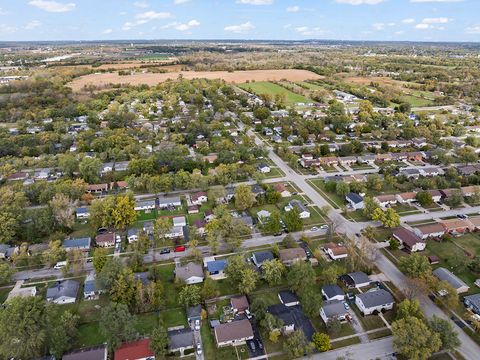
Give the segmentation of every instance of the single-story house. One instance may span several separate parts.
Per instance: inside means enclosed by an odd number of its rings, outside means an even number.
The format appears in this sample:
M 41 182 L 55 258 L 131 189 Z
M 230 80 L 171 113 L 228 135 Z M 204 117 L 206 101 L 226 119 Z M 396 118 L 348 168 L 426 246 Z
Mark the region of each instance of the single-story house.
M 398 202 L 404 204 L 410 204 L 414 202 L 416 202 L 416 193 L 414 192 L 405 192 L 397 195 L 396 196 Z
M 68 251 L 76 250 L 89 251 L 90 249 L 91 242 L 91 238 L 89 237 L 83 237 L 85 238 L 80 238 L 66 239 L 64 240 L 62 245 L 65 250 Z
M 164 236 L 169 239 L 182 238 L 184 235 L 184 230 L 183 232 L 184 227 L 182 226 L 172 226 L 172 227 Z
M 187 225 L 186 218 L 185 216 L 176 216 L 178 217 L 173 217 L 173 226 L 176 227 L 182 227 Z
M 231 298 L 230 301 L 231 307 L 234 313 L 237 314 L 244 314 L 247 309 L 248 311 L 249 307 L 249 303 L 247 298 L 244 294 L 240 296 L 236 296 Z
M 259 164 L 257 168 L 261 173 L 266 174 L 271 172 L 271 167 L 266 164 Z
M 334 165 L 338 165 L 339 161 L 339 159 L 340 158 L 331 156 L 332 157 L 323 157 L 319 158 L 319 161 L 321 165 L 330 166 Z
M 84 283 L 84 289 L 83 293 L 85 301 L 86 300 L 94 300 L 98 299 L 100 294 L 104 292 L 104 290 L 99 288 L 96 281 L 94 276 L 88 276 Z
M 267 312 L 271 314 L 277 318 L 282 321 L 282 326 L 279 330 L 285 335 L 287 335 L 295 331 L 295 320 L 293 314 L 287 306 L 283 304 L 276 304 L 268 307 Z
M 204 220 L 207 222 L 209 222 L 213 220 L 214 218 L 215 220 L 215 215 L 211 209 L 207 209 L 206 211 L 205 209 L 204 216 Z
M 193 284 L 200 283 L 204 281 L 204 275 L 203 271 L 202 266 L 193 262 L 190 262 L 185 265 L 180 265 L 175 268 L 176 279 L 184 282 L 187 284 Z
M 198 205 L 191 205 L 187 207 L 188 214 L 197 214 L 199 213 L 199 209 Z
M 159 197 L 158 200 L 158 205 L 160 209 L 163 209 L 171 207 L 180 207 L 181 205 L 181 201 L 180 197 Z
M 432 196 L 432 200 L 435 202 L 440 202 L 443 196 L 440 190 L 427 190 L 428 193 Z
M 46 299 L 48 302 L 52 302 L 56 304 L 62 304 L 75 303 L 78 292 L 79 286 L 79 282 L 74 280 L 60 280 L 53 285 L 47 289 Z
M 269 211 L 265 210 L 261 210 L 257 212 L 257 218 L 259 222 L 263 224 L 265 222 L 270 218 L 271 214 Z
M 434 224 L 419 225 L 413 228 L 416 235 L 423 239 L 436 238 L 442 237 L 445 233 L 445 228 L 439 223 L 432 223 Z
M 87 207 L 78 207 L 76 210 L 76 218 L 79 219 L 84 219 L 89 218 L 90 215 L 89 210 Z
M 344 322 L 349 315 L 349 311 L 345 309 L 343 301 L 335 300 L 330 300 L 324 302 L 320 310 L 320 315 L 326 325 L 331 319 L 337 319 Z
M 172 352 L 179 352 L 182 357 L 185 350 L 193 349 L 195 345 L 195 341 L 193 332 L 191 328 L 186 328 L 182 329 L 168 331 L 168 335 L 169 351 Z
M 153 234 L 154 230 L 154 225 L 152 221 L 145 221 L 143 224 L 143 232 L 148 235 Z
M 474 226 L 475 230 L 480 230 L 480 216 L 473 216 L 468 219 L 473 226 Z
M 138 228 L 134 228 L 136 227 L 128 229 L 127 234 L 127 239 L 129 243 L 134 242 L 138 240 Z
M 281 291 L 278 293 L 278 297 L 281 303 L 284 305 L 288 307 L 292 306 L 296 306 L 300 304 L 298 297 L 291 291 L 289 290 L 284 290 L 286 291 Z
M 86 191 L 89 193 L 99 194 L 107 192 L 109 188 L 108 184 L 89 184 Z
M 393 296 L 387 291 L 383 289 L 379 289 L 367 292 L 356 295 L 355 299 L 355 303 L 363 315 L 369 315 L 378 312 L 383 312 L 392 309 L 395 302 Z
M 187 322 L 191 324 L 198 320 L 200 321 L 201 319 L 202 311 L 202 307 L 201 305 L 197 305 L 195 306 L 187 307 L 186 314 L 187 312 Z
M 155 355 L 150 346 L 150 339 L 142 339 L 136 341 L 128 342 L 123 344 L 115 350 L 114 356 L 114 360 L 143 360 L 154 359 Z
M 401 169 L 398 174 L 398 176 L 403 176 L 407 178 L 408 179 L 418 179 L 420 176 L 420 172 L 418 169 L 414 168 L 404 168 L 406 169 Z
M 254 252 L 252 255 L 252 260 L 254 264 L 255 264 L 257 268 L 261 268 L 262 264 L 266 261 L 273 260 L 274 258 L 273 253 L 270 251 L 257 251 L 259 252 Z
M 136 200 L 135 203 L 134 210 L 137 211 L 146 211 L 153 210 L 156 208 L 156 204 L 155 200 Z
M 439 279 L 441 281 L 445 281 L 449 283 L 457 292 L 459 294 L 464 293 L 469 291 L 469 287 L 464 281 L 459 278 L 454 274 L 447 269 L 442 267 L 440 267 L 434 270 L 433 271 L 433 275 Z
M 443 220 L 438 221 L 444 228 L 446 233 L 465 233 L 473 231 L 475 228 L 473 224 L 467 219 L 447 219 Z
M 205 230 L 206 222 L 205 220 L 196 220 L 193 224 L 198 234 L 202 236 L 205 235 L 206 229 Z
M 413 232 L 403 227 L 398 227 L 393 233 L 392 237 L 399 241 L 402 246 L 410 253 L 425 250 L 426 245 L 426 241 L 417 235 Z
M 294 200 L 290 201 L 286 207 L 285 205 L 285 211 L 288 212 L 296 208 L 299 210 L 299 217 L 302 219 L 310 218 L 310 212 L 305 205 L 295 198 Z
M 280 193 L 282 197 L 289 197 L 291 196 L 291 192 L 288 190 L 287 189 L 283 183 L 278 183 L 274 185 L 273 184 L 273 189 L 279 193 Z
M 208 197 L 206 192 L 200 191 L 190 196 L 191 203 L 194 205 L 198 205 L 199 206 L 207 202 L 208 201 Z
M 464 186 L 466 187 L 461 187 L 461 191 L 463 196 L 465 197 L 469 197 L 474 195 L 480 191 L 480 187 L 478 186 Z
M 16 285 L 10 292 L 5 302 L 7 302 L 14 298 L 18 298 L 18 297 L 22 298 L 33 297 L 37 295 L 37 290 L 35 286 L 27 287 L 21 287 Z
M 279 250 L 279 258 L 281 262 L 287 266 L 289 266 L 298 261 L 305 261 L 307 260 L 307 256 L 305 251 L 303 248 L 297 247 L 299 248 L 295 248 L 283 249 Z
M 338 285 L 334 284 L 327 284 L 329 285 L 324 285 L 321 290 L 322 294 L 325 299 L 329 301 L 334 300 L 343 301 L 345 298 L 345 294 L 343 290 Z
M 0 244 L 0 259 L 5 259 L 7 257 L 7 253 L 10 246 L 6 244 Z
M 356 210 L 365 208 L 364 207 L 364 200 L 362 196 L 356 193 L 351 192 L 347 194 L 345 198 L 351 208 Z
M 370 279 L 365 273 L 361 272 L 353 272 L 351 273 L 345 274 L 340 277 L 340 279 L 347 287 L 352 288 L 360 288 L 365 287 L 370 285 L 371 281 Z
M 218 347 L 227 346 L 235 346 L 245 344 L 246 340 L 251 340 L 255 337 L 253 331 L 250 321 L 247 319 L 242 319 L 244 320 L 235 321 L 228 323 L 221 324 L 215 327 L 214 331 L 216 342 Z
M 255 185 L 251 185 L 251 189 L 253 194 L 257 197 L 265 194 L 265 191 L 262 186 L 261 186 L 257 184 L 253 184 Z
M 103 234 L 101 234 L 97 235 L 95 239 L 96 245 L 102 247 L 111 247 L 115 245 L 115 241 L 116 237 L 115 233 L 111 232 Z
M 333 243 L 334 242 L 331 242 L 327 243 L 323 246 L 324 250 L 329 257 L 333 260 L 337 260 L 348 257 L 348 252 L 345 246 Z
M 476 293 L 478 294 L 469 295 L 464 297 L 463 300 L 464 305 L 473 312 L 478 315 L 480 315 L 480 293 Z
M 222 259 L 220 260 L 208 261 L 206 265 L 208 274 L 212 279 L 217 280 L 223 279 L 226 277 L 224 271 L 227 264 L 228 263 L 226 259 Z
M 386 195 L 379 195 L 373 198 L 381 207 L 385 207 L 389 205 L 393 205 L 397 203 L 397 199 L 396 195 L 392 194 L 388 194 Z
M 62 356 L 62 360 L 107 360 L 108 356 L 108 350 L 106 345 L 101 345 L 99 346 L 77 349 L 67 353 Z

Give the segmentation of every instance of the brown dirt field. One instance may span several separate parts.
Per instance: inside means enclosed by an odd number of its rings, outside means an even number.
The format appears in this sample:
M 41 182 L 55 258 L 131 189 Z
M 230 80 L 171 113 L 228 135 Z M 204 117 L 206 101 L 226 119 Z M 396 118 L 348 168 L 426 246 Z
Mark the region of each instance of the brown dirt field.
M 202 72 L 186 71 L 163 73 L 158 74 L 152 73 L 139 74 L 124 76 L 120 76 L 116 73 L 92 74 L 77 78 L 69 84 L 73 91 L 81 91 L 87 85 L 93 85 L 103 87 L 112 84 L 146 85 L 153 86 L 159 83 L 167 81 L 169 79 L 176 79 L 180 74 L 186 79 L 204 78 L 209 79 L 222 79 L 230 83 L 244 83 L 248 81 L 278 81 L 284 79 L 294 82 L 312 79 L 321 79 L 323 77 L 312 72 L 304 70 L 290 69 L 284 69 L 280 70 L 256 70 L 228 72 L 224 71 L 208 72 Z

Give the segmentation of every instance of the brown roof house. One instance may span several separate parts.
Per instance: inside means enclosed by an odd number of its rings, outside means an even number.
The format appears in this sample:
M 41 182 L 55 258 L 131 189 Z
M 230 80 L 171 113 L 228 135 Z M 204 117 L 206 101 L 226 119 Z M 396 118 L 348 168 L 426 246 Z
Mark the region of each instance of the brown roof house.
M 445 233 L 445 229 L 443 225 L 439 223 L 434 223 L 432 224 L 421 225 L 414 227 L 414 231 L 416 235 L 423 239 L 433 238 L 437 238 L 442 237 Z
M 228 323 L 220 324 L 214 328 L 215 337 L 218 347 L 229 346 L 235 346 L 245 344 L 246 341 L 254 338 L 253 330 L 250 321 L 247 319 L 242 319 L 244 320 L 235 321 Z
M 347 248 L 341 245 L 338 245 L 332 242 L 330 242 L 324 245 L 324 251 L 329 255 L 331 259 L 336 260 L 340 259 L 345 258 L 348 256 Z
M 244 294 L 240 296 L 236 296 L 231 298 L 230 301 L 231 307 L 234 313 L 239 314 L 244 314 L 247 309 L 248 311 L 249 307 L 249 303 L 247 298 Z
M 444 228 L 447 233 L 459 233 L 461 234 L 469 232 L 474 230 L 474 225 L 469 221 L 465 219 L 448 219 L 446 220 L 442 220 L 438 222 L 444 227 Z
M 95 239 L 96 245 L 102 247 L 110 247 L 115 245 L 115 233 L 111 232 L 103 234 L 101 234 L 97 235 Z
M 468 219 L 472 224 L 473 226 L 474 224 L 475 230 L 480 230 L 480 216 L 473 216 L 475 217 L 471 217 Z
M 401 193 L 396 195 L 398 202 L 403 203 L 411 203 L 416 201 L 416 193 L 414 192 L 404 192 L 406 193 Z
M 298 261 L 306 261 L 307 259 L 306 253 L 304 249 L 299 247 L 298 248 L 282 249 L 279 252 L 279 258 L 283 264 L 289 266 Z
M 393 237 L 400 242 L 400 243 L 409 253 L 425 250 L 426 245 L 426 241 L 418 236 L 413 232 L 403 227 L 398 227 L 393 233 Z

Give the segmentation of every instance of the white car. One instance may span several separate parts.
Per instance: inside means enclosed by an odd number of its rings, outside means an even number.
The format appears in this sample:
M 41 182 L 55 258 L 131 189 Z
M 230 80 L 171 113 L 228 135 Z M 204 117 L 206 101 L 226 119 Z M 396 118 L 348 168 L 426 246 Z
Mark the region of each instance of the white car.
M 322 225 L 321 224 L 320 229 L 325 230 L 329 228 L 329 226 L 325 224 L 326 225 Z
M 195 320 L 195 330 L 198 330 L 196 331 L 200 330 L 200 320 L 196 319 L 198 320 Z
M 315 226 L 311 228 L 311 229 L 309 230 L 313 232 L 318 230 L 318 227 Z
M 202 354 L 202 351 L 201 344 L 197 344 L 197 351 L 196 349 L 198 355 Z

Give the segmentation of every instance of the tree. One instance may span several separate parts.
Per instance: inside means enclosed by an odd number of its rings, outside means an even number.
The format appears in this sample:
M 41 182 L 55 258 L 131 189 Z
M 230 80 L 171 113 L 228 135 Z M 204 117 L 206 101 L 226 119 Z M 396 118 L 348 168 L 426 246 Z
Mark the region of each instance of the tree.
M 252 191 L 251 187 L 247 185 L 242 184 L 238 186 L 237 186 L 235 190 L 235 206 L 237 210 L 243 211 L 250 208 L 254 205 L 256 201 L 255 196 Z
M 425 318 L 424 314 L 420 306 L 420 304 L 418 300 L 414 300 L 404 299 L 399 305 L 398 303 L 396 318 L 397 320 L 402 319 L 404 319 L 408 317 L 415 317 L 422 320 Z
M 129 309 L 133 309 L 136 305 L 137 283 L 133 271 L 129 268 L 123 268 L 117 276 L 113 283 L 109 293 L 110 293 L 110 297 L 113 302 L 127 305 Z
M 201 289 L 199 286 L 193 285 L 185 285 L 181 290 L 179 294 L 179 302 L 185 306 L 194 306 L 200 304 L 202 297 Z
M 281 219 L 280 213 L 277 211 L 273 211 L 275 212 L 272 212 L 270 217 L 266 222 L 264 226 L 264 230 L 268 233 L 274 234 L 278 233 L 282 230 Z
M 454 330 L 452 324 L 448 321 L 444 319 L 440 318 L 433 314 L 433 317 L 428 321 L 428 325 L 431 331 L 439 335 L 441 340 L 442 345 L 441 348 L 447 351 L 453 351 L 461 345 L 461 343 L 458 337 L 458 333 Z
M 427 207 L 432 205 L 433 203 L 433 199 L 431 193 L 430 193 L 427 191 L 421 191 L 416 194 L 416 199 L 420 204 L 423 207 Z
M 451 194 L 447 198 L 445 201 L 446 204 L 452 208 L 460 206 L 463 202 L 464 199 L 462 194 L 460 190 L 453 190 Z
M 346 182 L 340 181 L 336 184 L 336 191 L 335 189 L 336 194 L 343 198 L 344 197 L 350 192 L 350 186 Z
M 75 222 L 75 210 L 78 202 L 70 200 L 67 196 L 61 193 L 55 195 L 49 203 L 49 206 L 52 212 L 54 220 L 56 225 L 62 228 L 71 229 Z
M 93 265 L 97 274 L 101 272 L 104 266 L 108 259 L 108 251 L 106 248 L 100 247 L 99 248 L 95 248 L 93 255 Z
M 12 241 L 20 229 L 20 223 L 23 217 L 24 210 L 28 202 L 26 196 L 22 191 L 14 190 L 9 187 L 0 187 L 0 243 L 8 243 Z
M 378 203 L 371 197 L 368 197 L 368 196 L 364 198 L 364 205 L 363 214 L 367 217 L 371 219 L 373 219 L 373 215 L 379 207 Z
M 260 328 L 270 333 L 272 331 L 280 329 L 283 325 L 283 321 L 279 318 L 270 313 L 266 312 L 261 318 L 259 322 Z
M 71 272 L 73 272 L 73 274 L 77 276 L 83 271 L 85 262 L 85 253 L 80 249 L 74 249 L 71 251 L 67 252 L 67 265 L 61 269 L 64 275 L 65 275 Z
M 256 287 L 259 277 L 258 273 L 253 269 L 251 267 L 247 267 L 249 268 L 244 269 L 241 274 L 242 277 L 240 282 L 238 283 L 237 287 L 240 292 L 247 295 L 251 293 Z
M 300 295 L 300 299 L 303 309 L 305 313 L 309 317 L 314 317 L 318 314 L 320 309 L 322 305 L 322 296 L 312 287 L 307 287 Z
M 407 317 L 393 322 L 392 327 L 394 349 L 399 353 L 412 360 L 426 360 L 435 352 L 439 350 L 442 344 L 440 335 L 431 331 L 427 325 L 421 320 L 415 317 Z
M 311 354 L 314 347 L 313 343 L 308 342 L 302 330 L 297 330 L 290 334 L 287 338 L 284 343 L 284 351 L 287 355 L 288 358 L 297 358 L 302 357 L 306 354 Z
M 392 250 L 398 250 L 400 246 L 400 245 L 399 241 L 392 237 L 389 241 L 389 249 Z
M 412 278 L 418 278 L 422 277 L 431 273 L 431 267 L 427 257 L 418 253 L 414 253 L 409 256 L 402 257 L 399 262 L 399 269 L 403 272 L 408 276 Z
M 383 182 L 381 178 L 378 175 L 374 174 L 370 174 L 372 175 L 368 175 L 367 178 L 366 184 L 367 188 L 376 192 L 377 192 L 381 191 L 383 186 Z
M 392 228 L 400 226 L 401 221 L 400 217 L 397 213 L 393 208 L 388 208 L 384 214 L 383 219 L 381 220 L 383 225 L 388 228 Z
M 86 182 L 91 184 L 99 181 L 100 177 L 99 177 L 102 164 L 101 160 L 97 158 L 84 157 L 79 165 L 79 171 L 82 177 Z
M 203 284 L 202 293 L 202 299 L 205 300 L 211 299 L 217 297 L 219 294 L 218 286 L 214 280 L 210 278 L 206 278 Z
M 266 261 L 262 264 L 262 270 L 263 276 L 269 285 L 277 285 L 281 283 L 284 274 L 286 270 L 282 262 L 278 259 L 274 259 Z
M 321 278 L 321 282 L 326 285 L 327 284 L 332 284 L 336 283 L 339 276 L 345 273 L 346 273 L 346 269 L 342 266 L 335 264 L 329 263 L 328 266 L 323 269 L 320 275 Z
M 0 263 L 0 285 L 6 284 L 10 282 L 13 275 L 15 271 L 14 270 L 8 263 Z
M 331 348 L 330 338 L 327 334 L 323 333 L 316 333 L 312 335 L 312 340 L 317 350 L 321 352 L 329 351 Z
M 109 257 L 108 259 L 102 268 L 101 272 L 97 274 L 96 280 L 98 283 L 100 288 L 104 288 L 107 290 L 111 289 L 115 281 L 119 275 L 122 271 L 124 266 L 123 266 L 122 262 L 119 258 L 115 257 Z
M 300 217 L 300 212 L 298 208 L 297 207 L 293 207 L 290 211 L 285 214 L 285 219 L 284 217 L 285 224 L 289 232 L 296 232 L 302 230 L 303 226 L 303 223 L 301 218 Z
M 54 355 L 56 358 L 60 359 L 64 353 L 70 349 L 76 338 L 78 333 L 77 327 L 80 317 L 68 311 L 64 312 L 59 315 L 57 311 L 50 308 L 48 312 L 49 344 L 48 346 L 50 354 Z
M 287 275 L 287 283 L 291 290 L 299 294 L 300 294 L 308 288 L 314 286 L 316 281 L 316 275 L 314 270 L 310 264 L 306 262 L 295 262 L 290 268 Z
M 106 340 L 110 350 L 114 349 L 123 342 L 131 340 L 135 337 L 135 329 L 134 331 L 135 318 L 130 313 L 127 306 L 124 304 L 119 304 L 112 302 L 101 310 L 99 325 L 100 325 L 100 331 Z
M 283 239 L 282 241 L 282 245 L 286 248 L 293 248 L 298 247 L 296 240 L 294 238 L 291 234 L 287 234 Z
M 166 329 L 162 326 L 157 326 L 153 331 L 150 337 L 150 347 L 151 349 L 157 357 L 162 357 L 168 354 L 168 344 L 169 346 L 168 335 Z
M 155 220 L 154 227 L 154 236 L 156 241 L 165 241 L 165 236 L 172 227 L 172 224 L 170 218 L 166 217 L 160 217 Z
M 135 201 L 133 196 L 127 195 L 122 196 L 118 196 L 116 199 L 115 206 L 112 210 L 113 226 L 118 229 L 126 229 L 126 227 L 134 223 L 137 219 L 137 214 L 135 210 Z

